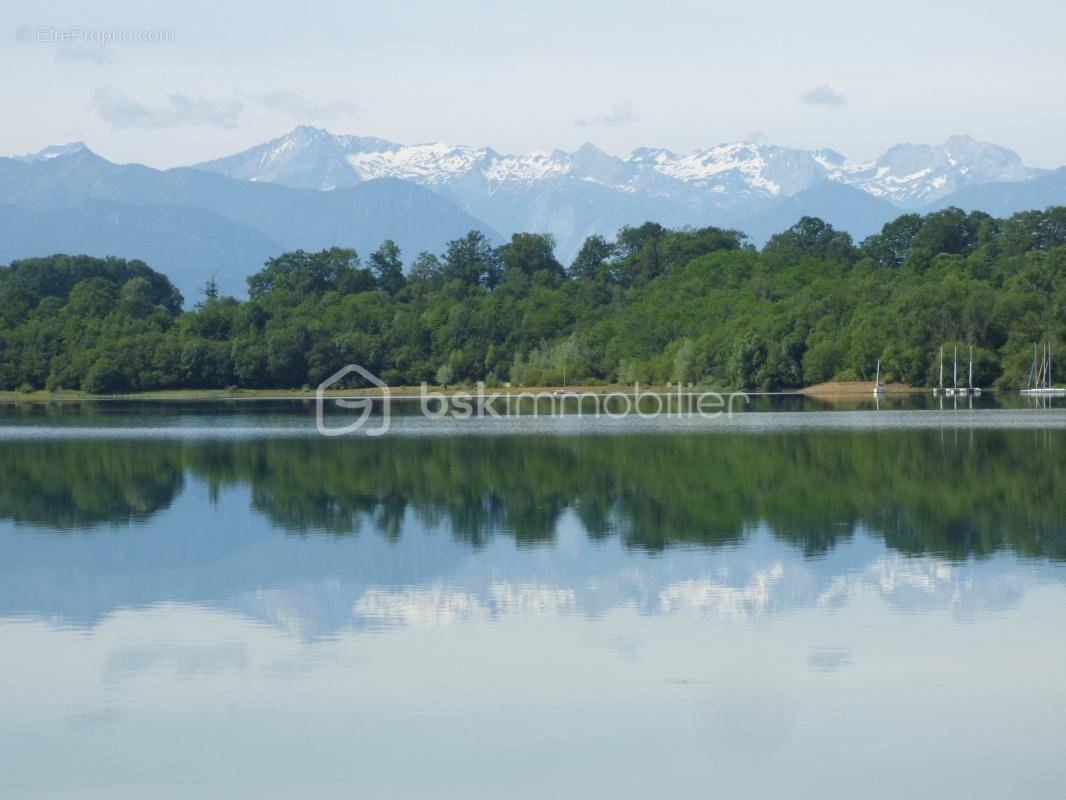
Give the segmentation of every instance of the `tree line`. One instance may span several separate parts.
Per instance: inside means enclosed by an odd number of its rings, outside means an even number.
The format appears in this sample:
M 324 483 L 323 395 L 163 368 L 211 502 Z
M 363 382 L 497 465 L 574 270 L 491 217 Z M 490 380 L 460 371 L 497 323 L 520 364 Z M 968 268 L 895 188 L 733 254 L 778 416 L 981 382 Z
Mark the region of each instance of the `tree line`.
M 0 390 L 77 389 L 95 393 L 224 388 L 290 388 L 316 385 L 346 363 L 359 363 L 392 385 L 488 383 L 530 386 L 576 383 L 693 384 L 717 388 L 775 390 L 834 380 L 871 380 L 879 359 L 885 378 L 924 387 L 937 382 L 940 346 L 973 349 L 976 382 L 985 387 L 1024 385 L 1036 341 L 1051 340 L 1054 352 L 1066 352 L 1066 206 L 1001 218 L 957 209 L 901 216 L 861 243 L 817 218 L 806 217 L 757 249 L 740 232 L 713 227 L 671 230 L 653 222 L 621 229 L 615 237 L 589 236 L 570 265 L 558 261 L 551 235 L 519 233 L 498 247 L 477 230 L 449 243 L 441 254 L 420 253 L 407 265 L 397 245 L 388 240 L 364 259 L 354 249 L 285 252 L 248 279 L 248 299 L 221 296 L 210 281 L 191 309 L 168 279 L 139 260 L 60 255 L 15 261 L 0 270 Z

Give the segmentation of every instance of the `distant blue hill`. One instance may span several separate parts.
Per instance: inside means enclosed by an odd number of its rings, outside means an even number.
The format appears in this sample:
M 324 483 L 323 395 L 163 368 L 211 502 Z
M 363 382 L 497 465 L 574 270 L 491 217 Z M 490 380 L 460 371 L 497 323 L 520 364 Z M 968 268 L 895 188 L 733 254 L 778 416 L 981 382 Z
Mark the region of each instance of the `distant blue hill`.
M 0 204 L 0 263 L 55 253 L 84 254 L 102 257 L 110 255 L 140 259 L 167 275 L 186 298 L 186 305 L 197 300 L 206 281 L 215 277 L 222 293 L 240 295 L 247 291 L 241 264 L 253 268 L 284 249 L 279 243 L 258 231 L 215 213 L 187 206 L 131 206 L 106 201 L 90 200 L 76 206 L 45 211 Z
M 927 206 L 923 211 L 932 211 L 954 206 L 967 211 L 980 210 L 995 216 L 1007 216 L 1025 210 L 1041 210 L 1054 205 L 1066 205 L 1066 166 L 1024 182 L 994 182 L 967 187 L 937 200 Z
M 808 189 L 798 192 L 772 208 L 739 223 L 736 227 L 748 235 L 753 243 L 761 246 L 774 234 L 786 230 L 805 216 L 818 217 L 831 224 L 835 228 L 849 232 L 857 242 L 868 236 L 880 231 L 883 225 L 903 213 L 898 207 L 865 192 L 837 182 L 823 181 Z
M 496 240 L 500 235 L 442 195 L 412 183 L 384 178 L 333 191 L 300 190 L 273 184 L 237 180 L 199 170 L 183 168 L 162 171 L 139 165 L 117 165 L 83 149 L 44 160 L 28 162 L 0 157 L 0 205 L 8 206 L 0 217 L 0 225 L 11 237 L 0 245 L 0 262 L 19 256 L 48 254 L 60 251 L 139 258 L 169 274 L 187 298 L 196 298 L 198 289 L 214 271 L 225 291 L 244 293 L 245 278 L 259 269 L 265 258 L 285 250 L 354 247 L 364 256 L 389 237 L 398 243 L 408 261 L 421 250 L 440 251 L 447 242 L 477 228 Z

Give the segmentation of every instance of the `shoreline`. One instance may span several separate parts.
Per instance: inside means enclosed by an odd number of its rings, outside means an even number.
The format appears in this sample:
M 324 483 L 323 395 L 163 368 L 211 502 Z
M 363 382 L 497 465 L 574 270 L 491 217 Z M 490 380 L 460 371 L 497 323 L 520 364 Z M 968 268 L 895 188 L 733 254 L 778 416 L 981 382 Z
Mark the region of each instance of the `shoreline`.
M 101 395 L 71 390 L 52 392 L 41 390 L 30 392 L 0 391 L 0 404 L 127 401 L 242 401 L 314 400 L 317 394 L 315 389 L 190 389 L 185 390 L 167 390 Z M 748 391 L 743 393 L 752 396 L 807 396 L 821 399 L 873 397 L 873 382 L 831 382 L 777 391 Z M 605 395 L 614 394 L 635 396 L 634 387 L 629 385 L 610 384 L 590 386 L 485 387 L 484 393 L 502 396 L 537 394 L 554 396 L 558 392 Z M 742 393 L 737 390 L 705 388 L 683 388 L 660 386 L 646 386 L 639 389 L 639 394 L 692 396 L 714 392 L 724 395 Z M 383 397 L 383 392 L 375 387 L 365 389 L 327 390 L 323 395 L 331 399 Z M 394 400 L 420 399 L 422 386 L 390 387 L 390 398 Z M 885 395 L 905 395 L 929 393 L 931 389 L 910 386 L 905 384 L 887 384 Z M 477 387 L 451 387 L 427 386 L 429 392 L 451 396 L 463 393 L 476 396 Z

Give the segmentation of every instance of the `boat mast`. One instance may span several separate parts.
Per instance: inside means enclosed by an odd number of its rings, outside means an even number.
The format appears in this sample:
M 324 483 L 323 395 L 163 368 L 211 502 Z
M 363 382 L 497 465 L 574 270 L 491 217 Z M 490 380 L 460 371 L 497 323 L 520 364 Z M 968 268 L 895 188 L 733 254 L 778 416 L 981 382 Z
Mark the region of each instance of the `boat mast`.
M 972 392 L 973 386 L 972 353 L 972 344 L 969 349 L 969 361 L 968 384 L 969 388 Z
M 953 390 L 957 390 L 957 344 L 954 348 L 953 365 Z
M 1035 383 L 1037 372 L 1037 343 L 1034 343 L 1034 357 L 1027 383 L 1027 388 L 1029 389 L 1036 388 Z
M 939 383 L 939 387 L 942 392 L 943 388 L 943 346 L 941 346 L 940 351 L 940 362 Z

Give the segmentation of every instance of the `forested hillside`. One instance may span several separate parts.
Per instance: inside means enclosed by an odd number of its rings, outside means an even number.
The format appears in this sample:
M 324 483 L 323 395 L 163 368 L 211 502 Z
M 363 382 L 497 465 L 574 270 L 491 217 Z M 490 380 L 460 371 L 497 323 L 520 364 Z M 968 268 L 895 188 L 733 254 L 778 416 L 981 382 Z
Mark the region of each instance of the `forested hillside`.
M 62 255 L 14 262 L 0 271 L 0 389 L 76 389 L 104 393 L 179 388 L 272 388 L 314 386 L 345 363 L 359 363 L 393 385 L 426 382 L 451 385 L 484 379 L 488 384 L 541 385 L 568 382 L 690 382 L 717 388 L 782 389 L 834 379 L 871 379 L 878 358 L 888 379 L 924 386 L 936 382 L 939 347 L 974 346 L 976 381 L 982 386 L 1024 384 L 1036 341 L 1050 339 L 1058 353 L 1066 337 L 1066 207 L 999 218 L 954 209 L 897 218 L 860 244 L 816 218 L 805 218 L 757 251 L 736 231 L 718 229 L 668 230 L 654 223 L 621 229 L 614 241 L 590 236 L 570 266 L 555 260 L 551 236 L 520 233 L 498 248 L 476 230 L 449 244 L 443 254 L 419 253 L 405 270 L 399 249 L 389 241 L 364 258 L 351 249 L 288 253 L 269 261 L 249 282 L 249 300 L 220 297 L 212 285 L 184 312 L 182 298 L 167 279 L 141 262 Z

